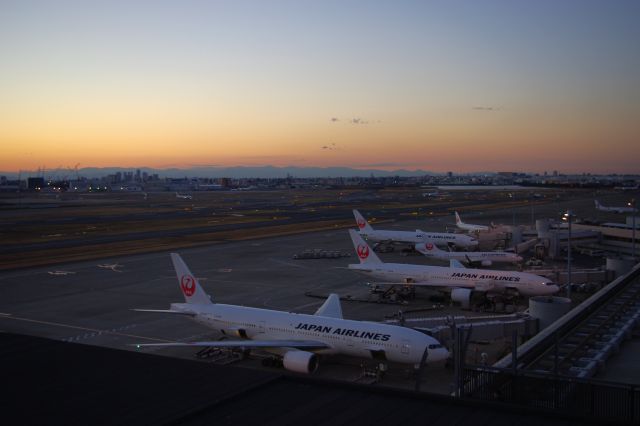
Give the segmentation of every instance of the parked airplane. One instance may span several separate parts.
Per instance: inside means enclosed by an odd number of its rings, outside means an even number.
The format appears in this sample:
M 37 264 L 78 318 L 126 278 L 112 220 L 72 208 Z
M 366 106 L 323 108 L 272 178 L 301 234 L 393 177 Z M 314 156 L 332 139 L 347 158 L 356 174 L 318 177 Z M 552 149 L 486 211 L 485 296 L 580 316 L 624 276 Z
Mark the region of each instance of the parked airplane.
M 595 202 L 595 206 L 597 210 L 608 212 L 613 212 L 622 214 L 623 213 L 636 213 L 637 209 L 635 207 L 627 206 L 605 206 L 601 204 L 600 204 L 598 200 L 594 200 Z
M 96 265 L 100 268 L 107 269 L 109 269 L 115 272 L 123 272 L 117 268 L 124 266 L 117 263 L 114 264 L 100 264 Z
M 363 273 L 381 281 L 380 285 L 410 285 L 431 287 L 451 291 L 451 299 L 464 305 L 468 304 L 473 290 L 488 293 L 516 293 L 522 296 L 529 296 L 548 295 L 556 293 L 560 288 L 550 280 L 533 274 L 514 271 L 485 270 L 477 269 L 466 269 L 457 260 L 450 260 L 451 264 L 457 266 L 445 267 L 409 264 L 383 263 L 364 241 L 356 231 L 349 230 L 360 264 L 348 264 L 348 268 Z
M 177 191 L 176 194 L 176 198 L 184 199 L 188 199 L 191 200 L 192 198 L 192 196 L 187 194 L 179 194 Z
M 186 303 L 172 303 L 169 310 L 136 309 L 137 311 L 167 313 L 189 316 L 197 322 L 221 331 L 226 335 L 238 337 L 244 340 L 179 343 L 138 344 L 137 347 L 172 346 L 260 349 L 274 353 L 282 357 L 284 367 L 292 372 L 311 373 L 318 368 L 318 354 L 340 354 L 408 364 L 419 364 L 426 350 L 428 362 L 444 361 L 448 356 L 448 351 L 433 337 L 409 328 L 379 323 L 343 319 L 339 296 L 332 293 L 314 315 L 300 314 L 241 306 L 213 303 L 178 254 L 172 252 L 171 257 Z
M 61 276 L 65 276 L 71 274 L 75 274 L 75 272 L 69 271 L 55 270 L 57 271 L 48 271 L 49 276 L 50 275 Z
M 468 235 L 452 233 L 447 233 L 425 232 L 420 230 L 412 231 L 375 230 L 357 210 L 352 210 L 358 226 L 360 235 L 370 241 L 377 242 L 389 242 L 406 243 L 412 245 L 423 242 L 433 242 L 437 244 L 444 245 L 452 244 L 456 246 L 465 248 L 477 246 L 478 243 L 476 239 Z
M 629 191 L 636 191 L 640 188 L 639 185 L 625 185 L 621 186 L 617 186 L 613 188 L 616 190 Z
M 440 249 L 434 244 L 430 242 L 428 243 L 420 243 L 415 245 L 415 250 L 429 258 L 434 258 L 442 260 L 449 260 L 454 259 L 472 265 L 490 266 L 496 262 L 509 262 L 513 263 L 523 261 L 522 257 L 513 252 L 499 252 L 495 251 L 487 252 L 462 252 L 444 251 Z
M 483 225 L 467 224 L 462 221 L 457 211 L 455 213 L 456 225 L 459 229 L 468 231 L 469 232 L 488 231 L 490 227 Z

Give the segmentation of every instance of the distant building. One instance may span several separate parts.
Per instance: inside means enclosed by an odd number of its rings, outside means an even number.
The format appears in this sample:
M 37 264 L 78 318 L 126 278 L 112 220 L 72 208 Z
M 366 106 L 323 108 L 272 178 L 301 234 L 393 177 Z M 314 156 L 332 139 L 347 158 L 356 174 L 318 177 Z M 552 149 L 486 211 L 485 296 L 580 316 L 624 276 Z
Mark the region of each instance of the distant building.
M 40 190 L 44 188 L 45 186 L 45 181 L 43 177 L 29 177 L 28 180 L 28 185 L 27 185 L 29 190 Z

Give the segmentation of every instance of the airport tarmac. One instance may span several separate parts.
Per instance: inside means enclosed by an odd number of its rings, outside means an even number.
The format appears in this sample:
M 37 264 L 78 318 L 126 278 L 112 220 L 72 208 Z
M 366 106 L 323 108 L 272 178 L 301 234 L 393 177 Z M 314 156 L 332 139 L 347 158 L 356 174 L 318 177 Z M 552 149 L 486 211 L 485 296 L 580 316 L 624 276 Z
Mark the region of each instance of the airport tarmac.
M 70 342 L 133 350 L 132 344 L 171 341 L 213 340 L 221 334 L 183 318 L 131 311 L 135 308 L 167 309 L 170 303 L 182 301 L 168 252 L 123 257 L 108 257 L 95 261 L 80 262 L 0 273 L 0 330 L 49 338 Z M 293 254 L 312 248 L 353 251 L 348 234 L 344 229 L 236 242 L 227 242 L 179 251 L 184 259 L 210 295 L 218 302 L 312 314 L 322 303 L 324 299 L 305 295 L 326 295 L 335 291 L 343 298 L 367 299 L 369 294 L 365 278 L 345 268 L 356 258 L 292 260 Z M 418 289 L 418 297 L 408 305 L 371 303 L 343 300 L 344 318 L 361 320 L 380 321 L 401 309 L 424 310 L 423 316 L 463 315 L 468 312 L 449 306 L 438 308 Z M 526 223 L 531 209 L 525 207 L 512 210 L 477 212 L 462 217 L 469 223 L 508 223 L 515 217 L 518 223 Z M 354 381 L 361 377 L 360 359 L 344 362 L 332 360 L 323 364 L 317 373 L 323 377 L 338 378 Z M 422 389 L 433 392 L 448 393 L 451 389 L 452 371 L 439 366 L 432 366 L 424 372 Z M 452 216 L 397 221 L 383 225 L 400 229 L 422 229 L 426 231 L 442 231 L 453 224 Z M 385 377 L 384 384 L 408 388 L 414 388 L 415 380 L 406 368 L 392 368 Z M 194 358 L 194 350 L 187 348 L 153 348 L 144 351 L 175 357 Z M 556 203 L 534 207 L 535 215 L 549 217 L 567 208 L 561 200 Z M 382 259 L 390 262 L 429 263 L 418 256 L 407 258 L 397 253 L 384 253 Z M 578 211 L 593 205 L 591 198 L 574 202 L 571 207 Z M 237 365 L 259 366 L 259 362 L 254 359 L 238 362 Z
M 106 258 L 99 261 L 72 263 L 46 268 L 8 272 L 0 275 L 0 330 L 56 339 L 71 342 L 134 350 L 131 344 L 170 341 L 212 340 L 222 336 L 218 333 L 184 318 L 130 311 L 134 308 L 168 308 L 170 302 L 183 302 L 168 253 L 156 253 L 119 258 Z M 304 296 L 308 292 L 323 296 L 335 292 L 342 296 L 368 297 L 368 290 L 362 277 L 344 268 L 354 258 L 293 260 L 291 255 L 310 247 L 352 250 L 348 233 L 344 230 L 331 231 L 251 241 L 227 243 L 180 251 L 183 258 L 216 302 L 312 314 L 323 302 L 321 298 Z M 343 307 L 345 318 L 378 321 L 397 312 L 402 306 L 344 301 Z M 193 358 L 194 350 L 178 348 L 150 349 L 144 351 L 171 356 Z M 362 371 L 357 364 L 339 375 L 356 379 Z M 424 307 L 429 308 L 433 304 L 424 299 Z M 344 370 L 345 366 L 334 366 L 332 370 Z M 252 365 L 252 361 L 240 363 Z

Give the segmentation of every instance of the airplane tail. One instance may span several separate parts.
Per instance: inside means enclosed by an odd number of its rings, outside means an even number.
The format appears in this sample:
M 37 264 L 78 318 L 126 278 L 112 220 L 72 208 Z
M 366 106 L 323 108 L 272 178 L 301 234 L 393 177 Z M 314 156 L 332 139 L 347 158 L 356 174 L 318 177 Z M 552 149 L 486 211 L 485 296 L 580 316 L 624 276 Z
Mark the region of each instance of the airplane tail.
M 463 223 L 457 211 L 453 212 L 455 213 L 456 224 L 459 225 Z
M 599 202 L 598 200 L 594 200 L 596 209 L 601 209 L 602 207 L 602 206 Z
M 438 252 L 442 252 L 434 243 L 430 242 L 425 242 L 427 243 L 419 243 L 415 245 L 415 249 L 419 252 L 426 255 L 440 253 Z
M 354 209 L 353 212 L 359 231 L 363 231 L 368 232 L 373 231 L 373 228 L 369 225 L 367 221 L 359 212 L 359 211 Z
M 211 304 L 212 302 L 209 297 L 204 291 L 198 282 L 197 278 L 193 276 L 193 275 L 178 253 L 171 253 L 172 262 L 178 279 L 179 285 L 187 303 L 194 304 Z
M 356 231 L 350 228 L 349 231 L 356 253 L 361 264 L 381 264 L 383 263 L 375 253 Z

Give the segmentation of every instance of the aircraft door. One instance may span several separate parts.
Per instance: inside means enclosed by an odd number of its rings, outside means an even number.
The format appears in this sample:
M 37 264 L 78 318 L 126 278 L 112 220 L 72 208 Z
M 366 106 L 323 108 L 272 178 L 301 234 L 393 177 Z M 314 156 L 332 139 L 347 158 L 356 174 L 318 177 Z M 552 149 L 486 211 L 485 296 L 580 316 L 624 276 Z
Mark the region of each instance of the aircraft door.
M 259 325 L 259 329 L 258 332 L 262 334 L 266 333 L 265 332 L 265 321 L 260 321 L 258 325 Z
M 405 355 L 409 355 L 410 353 L 411 345 L 409 340 L 403 340 L 402 343 L 401 349 L 401 353 Z

